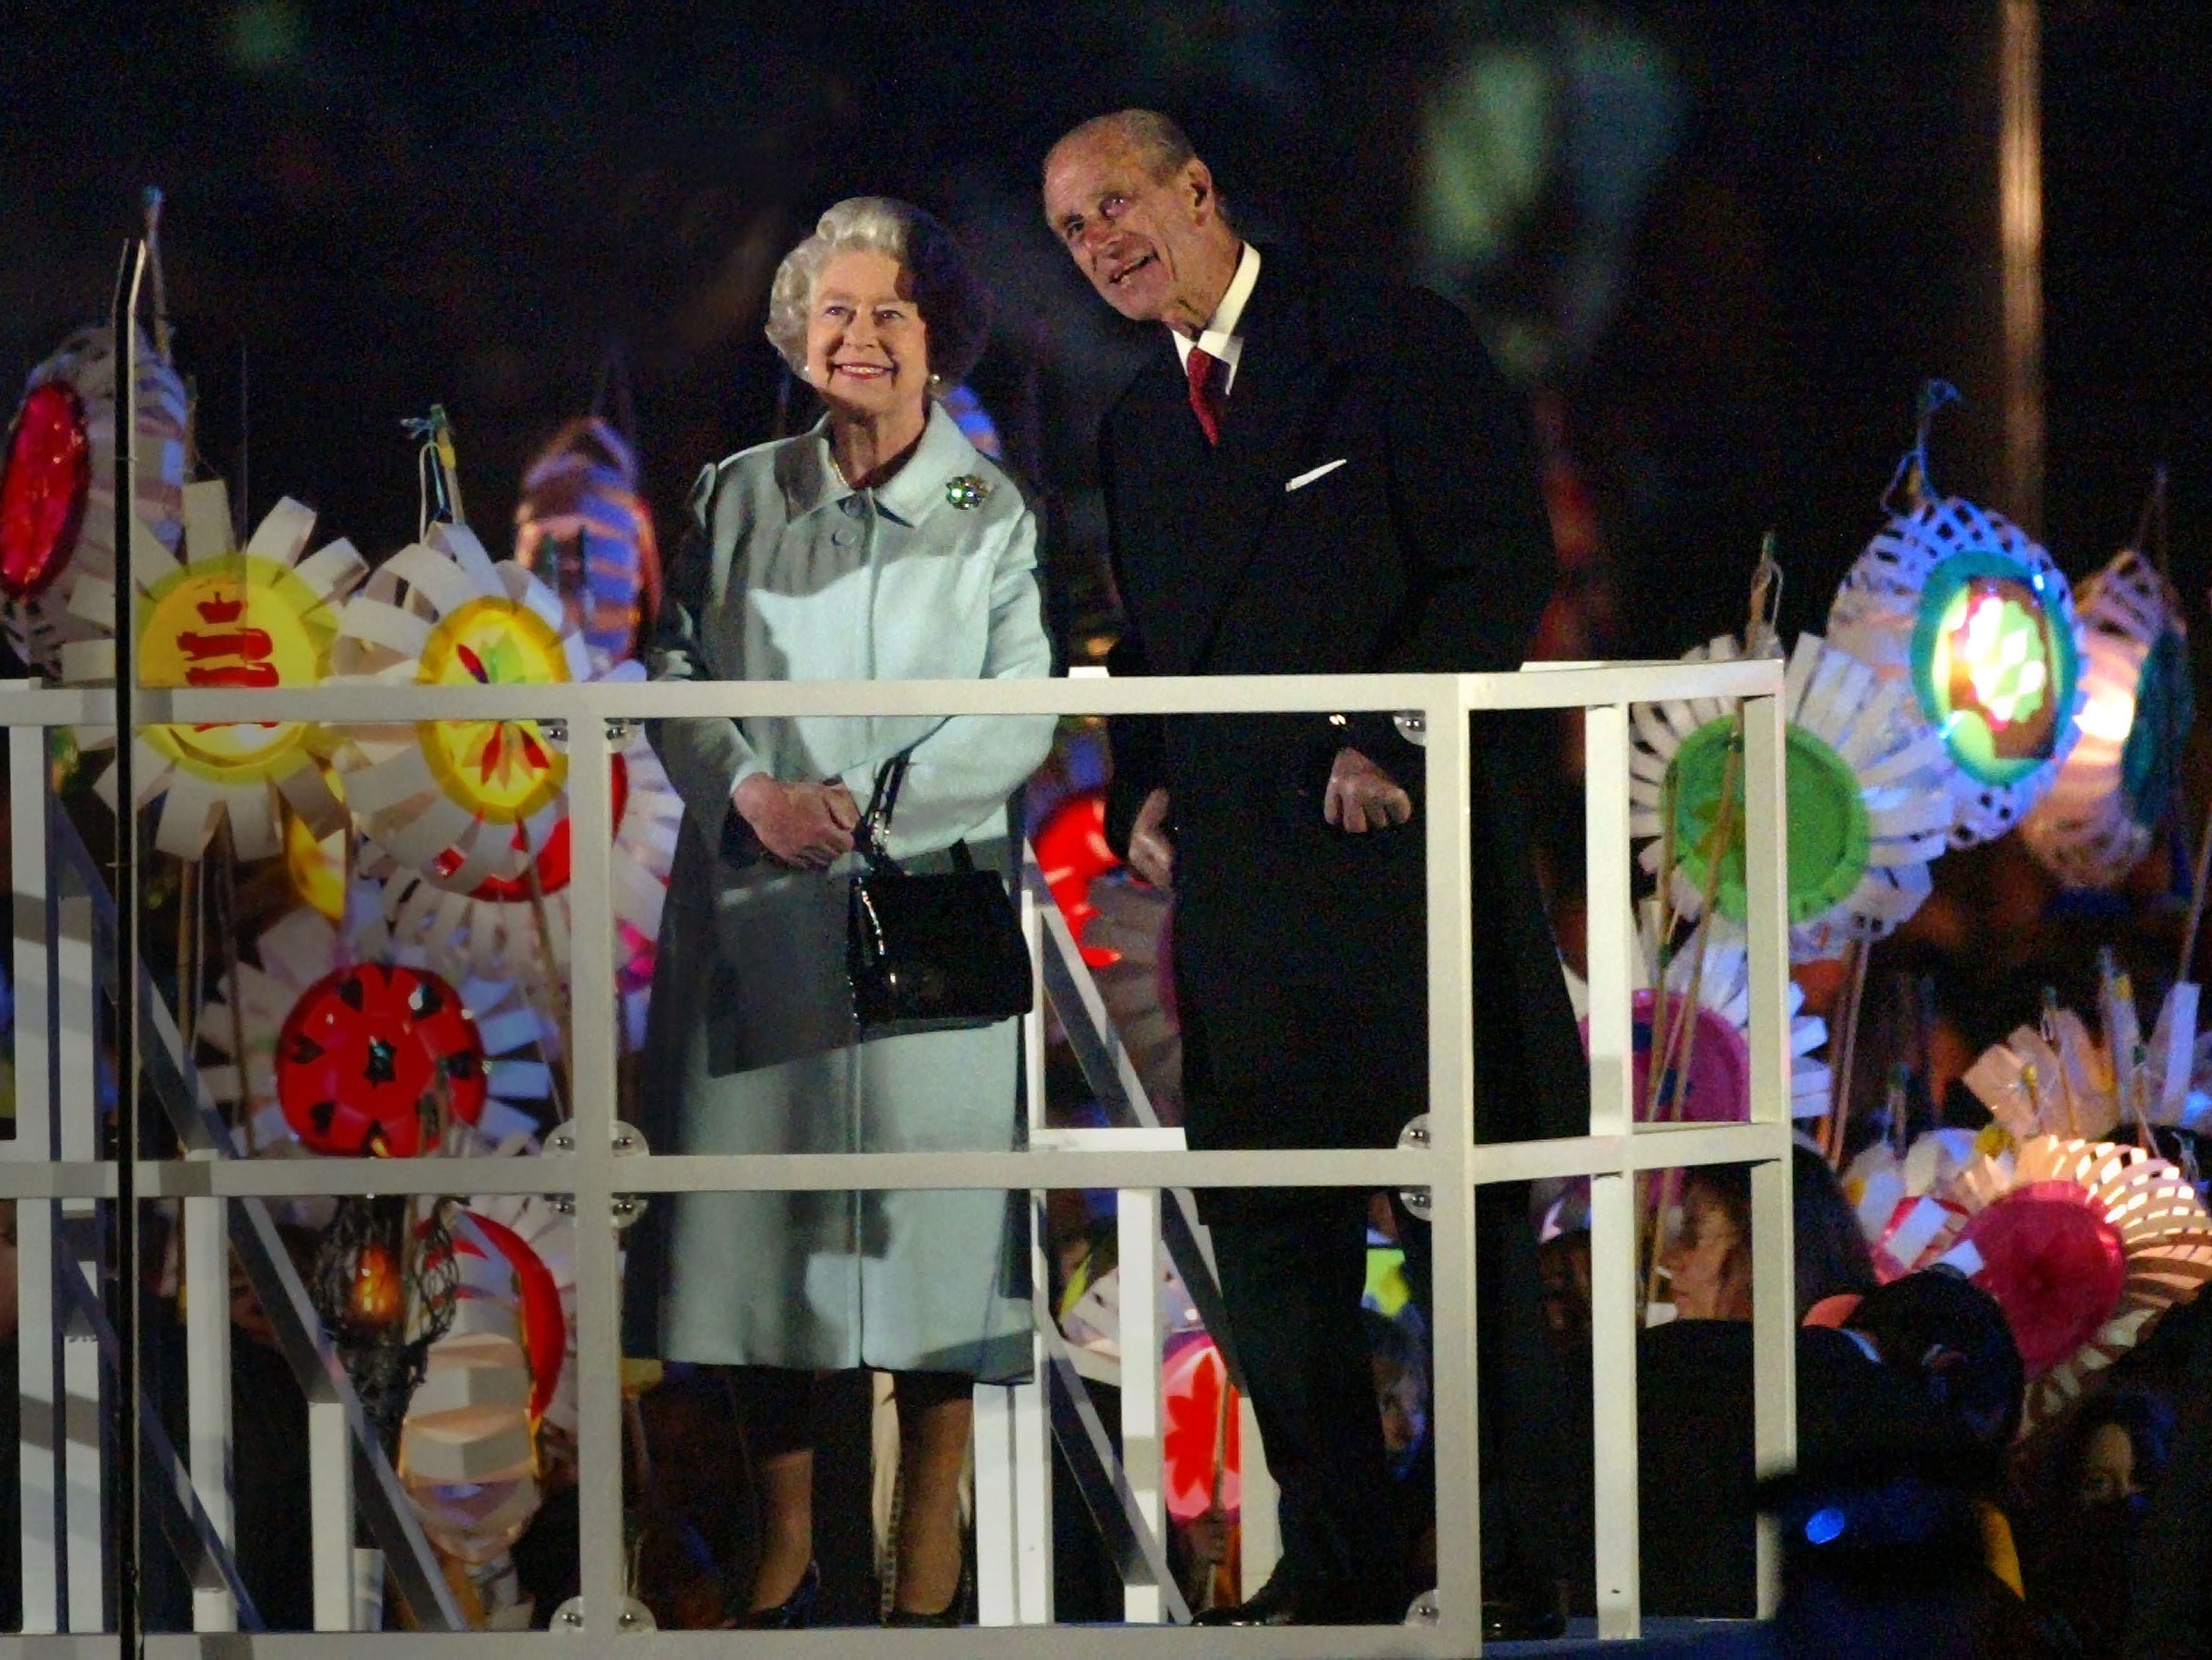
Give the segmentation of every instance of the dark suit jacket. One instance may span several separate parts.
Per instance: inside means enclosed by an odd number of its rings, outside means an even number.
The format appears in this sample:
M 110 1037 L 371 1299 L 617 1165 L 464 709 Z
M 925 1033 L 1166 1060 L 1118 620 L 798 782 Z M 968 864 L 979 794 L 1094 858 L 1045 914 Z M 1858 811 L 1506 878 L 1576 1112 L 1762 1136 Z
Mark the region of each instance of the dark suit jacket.
M 1217 449 L 1203 439 L 1169 339 L 1106 414 L 1100 439 L 1114 566 L 1126 619 L 1112 672 L 1169 675 L 1508 670 L 1516 667 L 1553 582 L 1550 542 L 1523 410 L 1460 311 L 1433 294 L 1322 274 L 1281 250 L 1265 252 Z M 1117 848 L 1151 788 L 1169 789 L 1177 853 L 1175 942 L 1192 1141 L 1196 1147 L 1387 1145 L 1426 1103 L 1425 848 L 1418 827 L 1352 837 L 1322 823 L 1322 794 L 1334 753 L 1349 743 L 1386 768 L 1421 801 L 1421 751 L 1398 736 L 1387 710 L 1335 716 L 1116 720 L 1108 831 Z M 1478 725 L 1475 833 L 1477 1124 L 1484 1139 L 1579 1134 L 1587 1122 L 1586 1071 L 1533 874 L 1516 774 L 1526 770 L 1529 722 Z M 1286 483 L 1340 457 L 1343 464 L 1292 492 Z

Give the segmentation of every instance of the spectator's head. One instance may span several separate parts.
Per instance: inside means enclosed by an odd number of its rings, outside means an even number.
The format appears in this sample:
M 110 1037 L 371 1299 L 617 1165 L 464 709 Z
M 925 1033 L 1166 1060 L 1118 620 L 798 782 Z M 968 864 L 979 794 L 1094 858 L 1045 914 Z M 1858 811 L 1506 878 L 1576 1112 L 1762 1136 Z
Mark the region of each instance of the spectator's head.
M 2174 1410 L 2161 1397 L 2139 1388 L 2123 1387 L 2111 1391 L 2084 1410 L 2072 1431 L 2062 1472 L 2066 1502 L 2081 1511 L 2130 1510 L 2138 1507 L 2163 1470 L 2170 1454 L 2176 1425 Z
M 1698 1167 L 1684 1173 L 1680 1225 L 1662 1255 L 1679 1319 L 1749 1320 L 1752 1313 L 1749 1182 L 1749 1168 L 1741 1165 Z
M 1871 1342 L 1883 1363 L 1917 1381 L 1932 1404 L 1984 1448 L 2008 1446 L 2020 1424 L 2025 1383 L 2024 1366 L 2002 1310 L 1993 1298 L 1952 1270 L 1939 1267 L 1919 1271 L 1866 1294 L 1848 1320 L 1848 1328 Z
M 1368 1344 L 1386 1451 L 1394 1464 L 1414 1453 L 1425 1437 L 1428 1424 L 1428 1372 L 1426 1349 L 1416 1314 L 1409 1320 L 1410 1309 L 1394 1320 L 1371 1308 L 1361 1309 L 1361 1320 Z

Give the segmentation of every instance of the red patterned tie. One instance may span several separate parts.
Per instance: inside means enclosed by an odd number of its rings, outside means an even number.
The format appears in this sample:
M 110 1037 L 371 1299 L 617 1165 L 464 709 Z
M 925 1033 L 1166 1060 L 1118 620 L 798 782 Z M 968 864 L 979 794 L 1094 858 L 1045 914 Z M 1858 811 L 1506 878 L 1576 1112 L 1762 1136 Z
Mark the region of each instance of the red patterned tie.
M 1218 359 L 1194 346 L 1187 356 L 1186 363 L 1190 404 L 1210 444 L 1218 444 L 1220 438 L 1221 398 L 1215 369 Z

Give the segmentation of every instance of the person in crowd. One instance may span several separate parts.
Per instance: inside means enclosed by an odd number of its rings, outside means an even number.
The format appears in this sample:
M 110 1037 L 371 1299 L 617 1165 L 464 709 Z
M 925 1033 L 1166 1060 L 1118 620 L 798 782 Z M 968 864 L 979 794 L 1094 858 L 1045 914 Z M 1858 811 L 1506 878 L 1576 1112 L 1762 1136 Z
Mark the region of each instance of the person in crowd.
M 1749 1616 L 1756 1608 L 1756 1544 L 1749 1498 L 1753 1473 L 1751 1240 L 1749 1167 L 1695 1167 L 1683 1174 L 1681 1227 L 1662 1255 L 1677 1318 L 1641 1333 L 1638 1352 L 1643 1603 L 1655 1615 Z M 1817 1153 L 1799 1144 L 1792 1147 L 1792 1216 L 1798 1315 L 1830 1297 L 1872 1291 L 1876 1282 L 1866 1247 L 1830 1167 Z M 1839 1362 L 1855 1371 L 1866 1359 L 1848 1344 L 1833 1353 L 1834 1333 L 1800 1334 L 1800 1409 L 1817 1411 L 1824 1376 Z
M 2188 1660 L 2212 1653 L 2212 1306 L 2201 1298 L 2168 1315 L 2161 1329 L 2180 1354 L 2175 1392 L 2178 1411 L 2169 1457 L 2137 1528 L 2130 1565 L 2131 1596 L 2124 1655 L 2130 1660 Z
M 2171 1456 L 2176 1425 L 2174 1410 L 2159 1394 L 2139 1385 L 2116 1386 L 2083 1409 L 2067 1432 L 2050 1506 L 2028 1528 L 2026 1588 L 2032 1611 L 2056 1647 L 2071 1655 L 2119 1660 L 2126 1636 L 2130 1597 L 2129 1562 L 2150 1497 Z
M 699 718 L 660 723 L 654 740 L 686 807 L 658 955 L 648 1037 L 648 1139 L 657 1152 L 737 1154 L 1010 1148 L 1016 1129 L 1016 1024 L 881 1037 L 856 1030 L 845 966 L 846 910 L 856 825 L 884 764 L 911 753 L 885 850 L 914 872 L 950 869 L 960 842 L 982 867 L 1012 873 L 1006 803 L 1049 748 L 1049 718 Z M 919 209 L 884 198 L 854 198 L 833 205 L 775 273 L 768 337 L 827 407 L 814 429 L 709 465 L 690 498 L 697 527 L 676 559 L 651 659 L 656 676 L 669 680 L 946 679 L 1047 676 L 1053 667 L 1036 580 L 1036 522 L 1010 478 L 979 453 L 940 404 L 984 345 L 988 298 L 944 227 Z M 1018 1206 L 1001 1192 L 677 1195 L 649 1210 L 630 1267 L 629 1352 L 737 1367 L 742 1418 L 765 1511 L 761 1567 L 735 1615 L 754 1626 L 805 1624 L 813 1600 L 810 1404 L 817 1372 L 870 1366 L 895 1375 L 903 1495 L 892 1624 L 957 1624 L 962 1568 L 957 1489 L 969 1441 L 973 1382 L 1028 1371 L 1027 1236 Z
M 1225 214 L 1211 172 L 1173 120 L 1125 110 L 1085 122 L 1055 144 L 1042 168 L 1046 221 L 1100 297 L 1125 318 L 1158 327 L 1145 365 L 1106 414 L 1099 438 L 1111 555 L 1125 617 L 1108 667 L 1116 676 L 1509 670 L 1517 667 L 1554 581 L 1549 539 L 1524 409 L 1463 314 L 1433 294 L 1330 272 L 1285 247 L 1248 242 Z M 1425 845 L 1410 824 L 1422 802 L 1421 756 L 1386 712 L 1115 720 L 1108 840 L 1145 881 L 1173 890 L 1187 1135 L 1194 1148 L 1389 1146 L 1428 1105 Z M 1368 1196 L 1356 1189 L 1203 1193 L 1232 1332 L 1281 1499 L 1283 1557 L 1268 1584 L 1212 1624 L 1396 1623 L 1406 1608 L 1386 1525 L 1384 1452 L 1358 1319 Z M 1486 1140 L 1574 1134 L 1587 1122 L 1584 1064 L 1532 868 L 1517 751 L 1479 727 L 1474 855 L 1477 1134 Z M 1479 1203 L 1485 1481 L 1511 1495 L 1483 1531 L 1486 1553 L 1521 1546 L 1517 1574 L 1494 1558 L 1486 1588 L 1518 1578 L 1532 1636 L 1555 1625 L 1556 1402 L 1524 1194 L 1485 1186 Z
M 1678 1319 L 1749 1321 L 1752 1313 L 1749 1172 L 1745 1165 L 1695 1167 L 1683 1175 L 1681 1225 L 1661 1256 Z M 1876 1283 L 1869 1250 L 1831 1167 L 1814 1150 L 1799 1143 L 1792 1150 L 1792 1211 L 1794 1284 L 1798 1319 L 1831 1297 L 1870 1291 Z

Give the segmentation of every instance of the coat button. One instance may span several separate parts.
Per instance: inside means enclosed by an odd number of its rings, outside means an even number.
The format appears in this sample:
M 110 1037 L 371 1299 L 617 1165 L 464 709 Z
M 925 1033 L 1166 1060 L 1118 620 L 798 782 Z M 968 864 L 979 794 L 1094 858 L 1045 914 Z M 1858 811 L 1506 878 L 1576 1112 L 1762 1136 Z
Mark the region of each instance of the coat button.
M 839 529 L 833 532 L 833 540 L 835 545 L 843 547 L 851 545 L 857 540 L 857 532 L 850 527 Z

